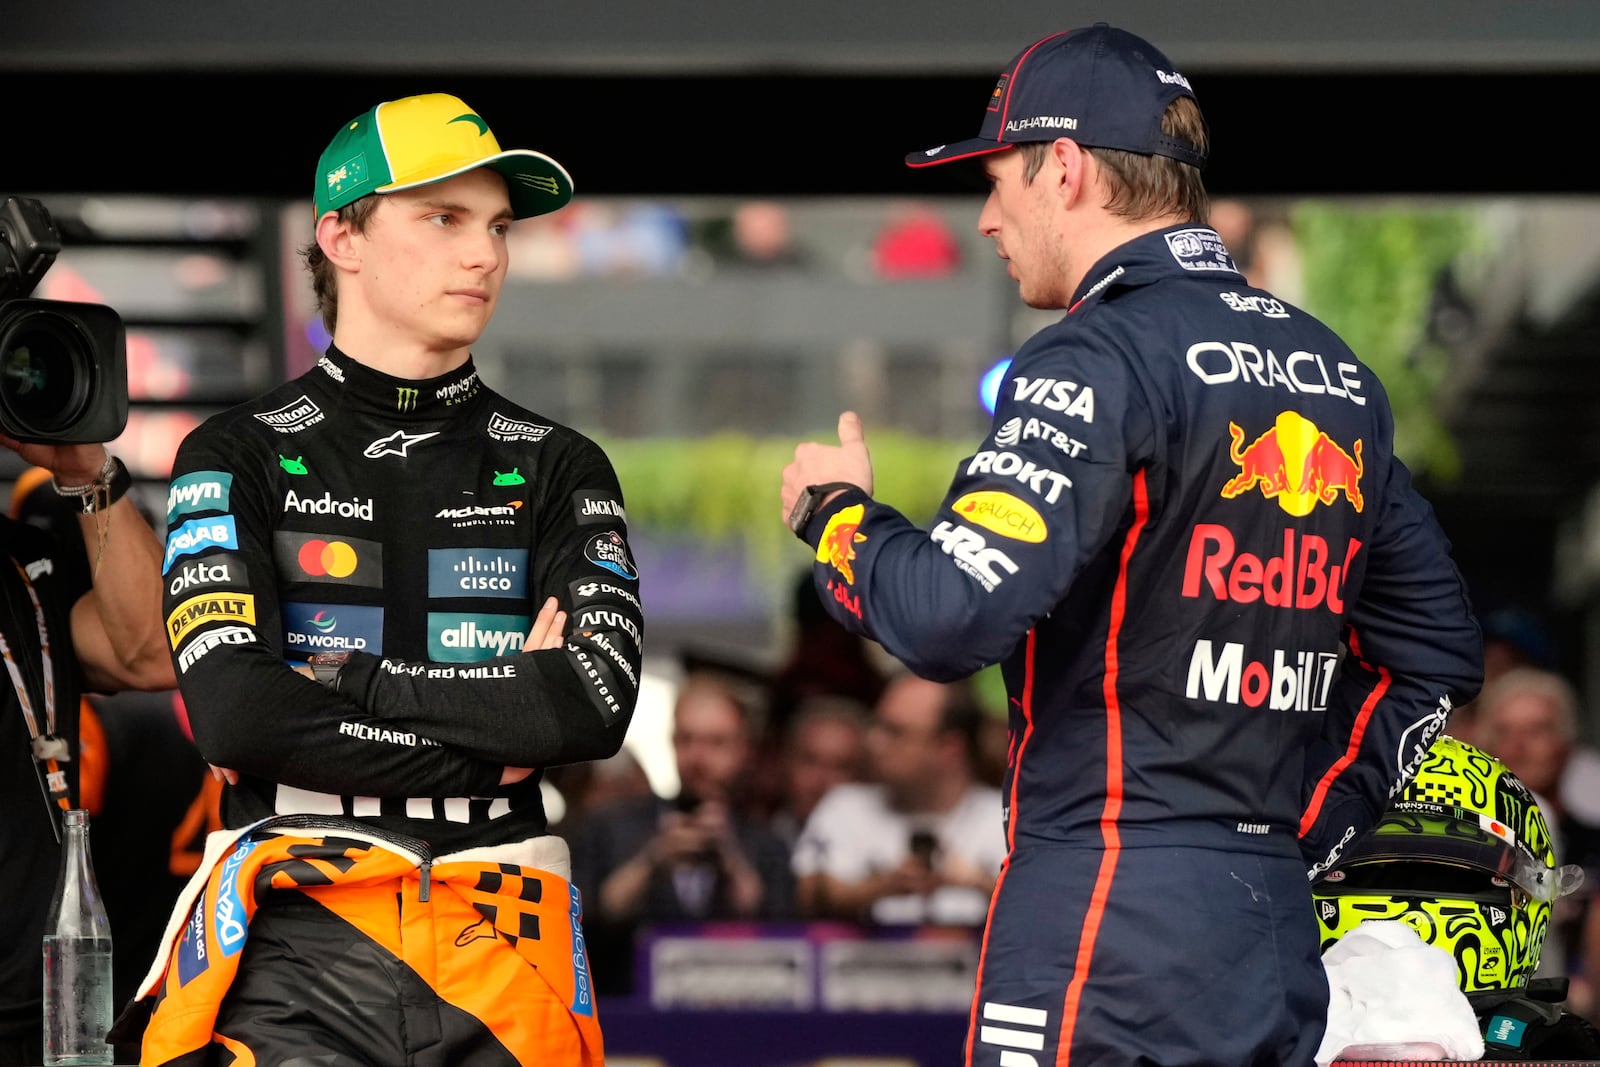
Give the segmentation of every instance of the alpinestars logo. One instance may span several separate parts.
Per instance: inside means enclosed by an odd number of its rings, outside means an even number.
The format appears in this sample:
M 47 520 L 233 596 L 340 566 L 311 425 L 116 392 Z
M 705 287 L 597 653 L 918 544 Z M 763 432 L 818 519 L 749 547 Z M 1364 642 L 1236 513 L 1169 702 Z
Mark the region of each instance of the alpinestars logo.
M 366 458 L 375 459 L 391 455 L 407 458 L 410 446 L 438 435 L 437 431 L 419 434 L 409 434 L 398 430 L 388 436 L 375 440 L 364 449 L 363 454 Z
M 416 409 L 419 397 L 419 389 L 412 387 L 396 387 L 396 410 L 400 412 L 410 412 Z

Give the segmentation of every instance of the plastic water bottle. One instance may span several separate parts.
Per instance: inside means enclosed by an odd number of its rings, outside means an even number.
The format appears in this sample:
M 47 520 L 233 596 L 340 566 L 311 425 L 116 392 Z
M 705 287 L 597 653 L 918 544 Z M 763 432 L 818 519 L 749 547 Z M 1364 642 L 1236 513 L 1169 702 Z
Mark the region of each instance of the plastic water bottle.
M 88 835 L 88 813 L 81 808 L 65 812 L 65 834 L 60 871 L 43 939 L 43 1038 L 45 1067 L 114 1064 L 114 1049 L 104 1038 L 112 1023 L 113 994 L 112 941 L 108 919 L 94 874 Z

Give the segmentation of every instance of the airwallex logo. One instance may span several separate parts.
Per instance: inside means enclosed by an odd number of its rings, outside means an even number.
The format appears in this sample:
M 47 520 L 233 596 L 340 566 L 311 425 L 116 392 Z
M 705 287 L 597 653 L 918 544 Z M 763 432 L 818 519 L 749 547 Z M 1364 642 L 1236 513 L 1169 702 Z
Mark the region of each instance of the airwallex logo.
M 532 620 L 526 615 L 436 613 L 431 611 L 428 615 L 428 659 L 438 662 L 474 662 L 520 652 Z

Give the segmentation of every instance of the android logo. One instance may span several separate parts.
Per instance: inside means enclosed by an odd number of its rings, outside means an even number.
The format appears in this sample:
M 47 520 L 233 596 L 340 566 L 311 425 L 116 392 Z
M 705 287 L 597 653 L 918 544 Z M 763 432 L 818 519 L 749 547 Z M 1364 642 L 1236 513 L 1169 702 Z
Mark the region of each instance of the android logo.
M 504 473 L 496 471 L 493 483 L 496 486 L 511 486 L 525 484 L 526 479 L 518 473 L 519 468 L 514 468 L 512 472 Z
M 288 473 L 295 475 L 304 475 L 308 474 L 308 470 L 302 461 L 303 457 L 298 456 L 292 460 L 286 458 L 279 453 L 278 459 L 280 467 Z

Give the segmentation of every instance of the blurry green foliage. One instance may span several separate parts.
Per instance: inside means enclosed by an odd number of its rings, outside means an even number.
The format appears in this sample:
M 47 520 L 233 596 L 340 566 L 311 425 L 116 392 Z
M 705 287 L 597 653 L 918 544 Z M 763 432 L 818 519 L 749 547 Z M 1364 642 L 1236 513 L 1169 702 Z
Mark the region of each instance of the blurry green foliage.
M 1300 252 L 1304 309 L 1326 321 L 1379 376 L 1388 391 L 1396 421 L 1396 451 L 1415 472 L 1448 480 L 1460 466 L 1455 448 L 1433 408 L 1432 397 L 1446 370 L 1445 353 L 1427 338 L 1426 318 L 1436 278 L 1453 258 L 1480 242 L 1480 231 L 1466 210 L 1301 202 L 1289 213 Z M 808 564 L 812 554 L 784 526 L 779 499 L 781 473 L 800 439 L 836 443 L 835 430 L 831 425 L 803 438 L 724 433 L 693 439 L 619 439 L 600 442 L 616 466 L 632 528 L 657 539 L 738 545 L 757 585 L 780 612 L 794 575 Z M 979 442 L 930 439 L 892 431 L 868 429 L 878 498 L 893 505 L 915 523 L 928 524 L 962 461 Z M 1004 695 L 997 668 L 989 668 L 976 678 L 989 710 L 1004 714 Z
M 1394 414 L 1396 454 L 1415 472 L 1446 482 L 1459 473 L 1459 454 L 1434 408 L 1433 397 L 1448 368 L 1446 352 L 1426 334 L 1431 297 L 1441 271 L 1459 256 L 1483 243 L 1483 234 L 1469 210 L 1454 208 L 1428 208 L 1383 204 L 1343 204 L 1309 201 L 1296 204 L 1289 217 L 1300 255 L 1304 308 L 1334 329 L 1385 384 Z
M 692 439 L 625 439 L 600 441 L 616 468 L 632 528 L 659 540 L 690 540 L 712 545 L 737 542 L 758 583 L 779 602 L 812 555 L 786 528 L 780 502 L 781 474 L 800 440 L 837 443 L 835 427 L 800 438 L 760 438 L 745 434 L 725 433 Z M 924 438 L 890 430 L 869 430 L 867 440 L 873 463 L 876 496 L 896 507 L 915 523 L 927 523 L 941 502 L 961 460 L 971 453 L 976 441 L 961 442 Z

